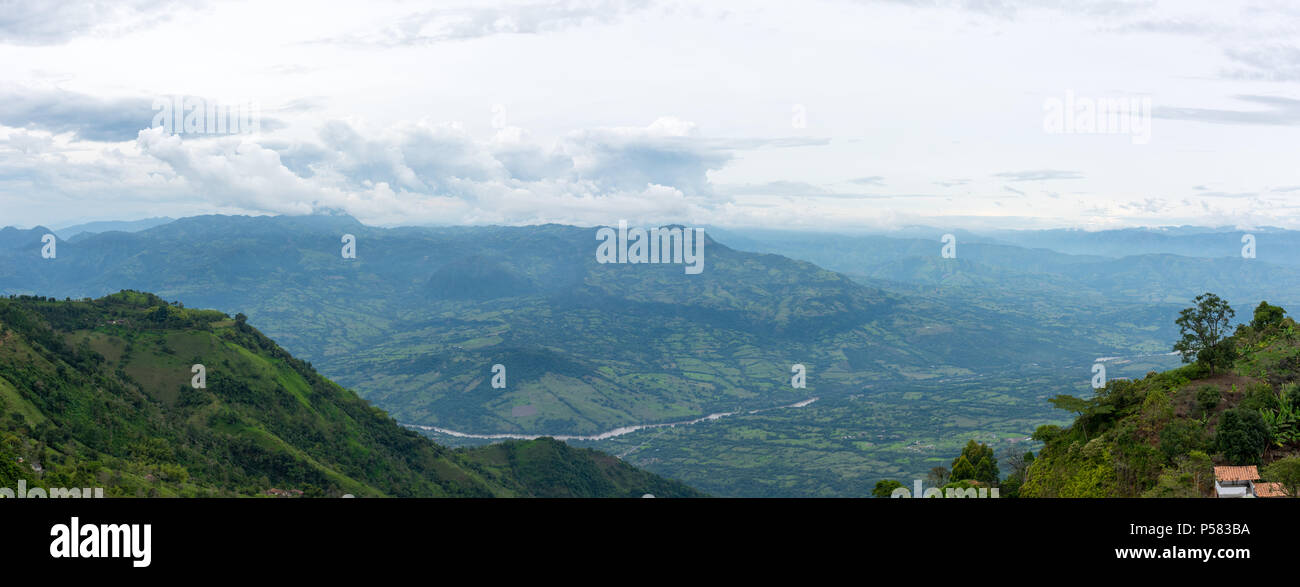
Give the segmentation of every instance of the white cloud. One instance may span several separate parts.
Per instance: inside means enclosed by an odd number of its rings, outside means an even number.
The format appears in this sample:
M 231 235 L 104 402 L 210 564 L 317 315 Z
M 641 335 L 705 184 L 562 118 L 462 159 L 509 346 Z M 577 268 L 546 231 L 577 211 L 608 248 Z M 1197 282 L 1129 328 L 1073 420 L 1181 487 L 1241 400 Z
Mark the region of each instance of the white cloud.
M 338 207 L 376 223 L 609 223 L 617 218 L 802 227 L 863 226 L 894 222 L 983 222 L 1073 226 L 1250 221 L 1276 211 L 1277 223 L 1298 222 L 1295 210 L 1252 196 L 1293 184 L 1297 89 L 1293 32 L 1300 12 L 1287 2 L 1255 0 L 1247 10 L 1221 2 L 1016 1 L 958 0 L 692 3 L 606 0 L 491 2 L 331 4 L 291 1 L 283 3 L 76 3 L 0 10 L 0 224 L 31 224 L 213 212 L 292 213 Z M 183 140 L 147 130 L 144 107 L 156 95 L 258 100 L 279 121 L 253 136 Z M 1150 144 L 1134 146 L 1128 137 L 1043 133 L 1042 104 L 1067 93 L 1095 98 L 1150 96 L 1155 114 Z M 805 125 L 792 122 L 792 105 L 801 106 Z
M 650 4 L 649 0 L 577 0 L 512 3 L 497 6 L 478 4 L 468 6 L 442 7 L 402 15 L 381 26 L 332 38 L 328 42 L 382 46 L 428 45 L 443 42 L 467 40 L 506 34 L 537 34 L 557 31 L 577 26 L 606 24 L 617 21 L 625 15 L 646 9 Z
M 268 137 L 240 136 L 193 140 L 151 129 L 139 132 L 135 165 L 165 164 L 170 185 L 215 207 L 259 213 L 304 214 L 323 209 L 340 209 L 373 223 L 490 223 L 517 224 L 543 222 L 600 224 L 623 218 L 646 221 L 678 221 L 705 213 L 713 204 L 690 191 L 706 185 L 705 171 L 726 161 L 726 155 L 714 147 L 700 147 L 690 140 L 692 125 L 680 120 L 662 119 L 642 128 L 626 127 L 577 131 L 550 148 L 532 144 L 520 130 L 504 130 L 488 140 L 476 140 L 455 125 L 420 122 L 377 130 L 358 130 L 343 120 L 325 123 L 314 141 L 287 144 Z M 302 159 L 291 168 L 282 157 Z
M 176 10 L 204 4 L 200 1 L 181 2 L 154 0 L 67 0 L 55 2 L 26 2 L 10 0 L 0 3 L 0 42 L 24 45 L 45 45 L 63 43 L 82 36 L 93 35 L 120 35 L 142 27 L 155 26 L 168 21 Z

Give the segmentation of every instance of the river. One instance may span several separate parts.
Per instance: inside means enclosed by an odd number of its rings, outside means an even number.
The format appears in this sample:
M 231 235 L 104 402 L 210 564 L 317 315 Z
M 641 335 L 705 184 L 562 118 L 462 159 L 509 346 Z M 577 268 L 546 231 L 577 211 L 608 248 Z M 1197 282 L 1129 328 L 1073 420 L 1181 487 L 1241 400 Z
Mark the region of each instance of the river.
M 673 422 L 634 425 L 621 427 L 594 435 L 559 435 L 537 434 L 533 435 L 508 433 L 488 434 L 474 434 L 438 427 L 413 424 L 401 424 L 406 427 L 423 430 L 460 438 L 491 440 L 531 440 L 544 437 L 549 437 L 564 441 L 596 441 L 609 439 L 646 429 L 691 425 L 707 421 L 712 421 L 740 414 L 755 414 L 775 410 L 806 407 L 820 398 L 814 397 L 792 404 L 752 410 L 715 413 L 695 419 Z

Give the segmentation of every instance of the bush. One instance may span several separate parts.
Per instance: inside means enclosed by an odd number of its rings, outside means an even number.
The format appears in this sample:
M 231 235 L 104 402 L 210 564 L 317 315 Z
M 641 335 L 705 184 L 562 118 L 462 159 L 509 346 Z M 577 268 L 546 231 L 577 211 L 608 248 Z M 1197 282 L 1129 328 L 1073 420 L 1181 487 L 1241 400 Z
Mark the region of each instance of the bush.
M 1257 411 L 1270 410 L 1276 410 L 1281 406 L 1276 393 L 1270 385 L 1264 382 L 1251 383 L 1246 389 L 1239 407 Z
M 1289 406 L 1295 409 L 1300 409 L 1300 385 L 1294 382 L 1290 382 L 1283 385 L 1280 391 L 1283 399 Z
M 1216 437 L 1216 448 L 1230 460 L 1237 464 L 1258 464 L 1262 453 L 1266 447 L 1270 437 L 1268 427 L 1258 411 L 1244 408 L 1234 408 L 1223 412 L 1220 417 Z
M 1261 301 L 1254 311 L 1253 318 L 1249 326 L 1258 331 L 1261 331 L 1273 326 L 1280 324 L 1286 313 L 1284 309 L 1278 306 L 1272 306 L 1265 301 Z
M 1056 425 L 1040 425 L 1035 430 L 1032 436 L 1033 440 L 1045 443 L 1049 443 L 1061 435 L 1063 431 L 1061 427 Z
M 898 488 L 903 487 L 902 483 L 896 480 L 888 479 L 883 479 L 878 481 L 872 491 L 872 496 L 880 498 L 888 498 L 892 496 L 892 492 Z
M 1203 449 L 1207 440 L 1204 428 L 1197 422 L 1184 419 L 1176 419 L 1171 421 L 1161 430 L 1159 447 L 1168 462 L 1172 463 L 1193 451 Z
M 1265 479 L 1280 483 L 1288 494 L 1293 497 L 1300 496 L 1300 457 L 1292 457 L 1281 459 L 1264 468 L 1263 473 Z
M 1219 404 L 1221 400 L 1221 395 L 1217 386 L 1211 385 L 1203 385 L 1197 391 L 1195 397 L 1197 406 L 1200 408 L 1202 414 L 1207 413 L 1215 409 Z

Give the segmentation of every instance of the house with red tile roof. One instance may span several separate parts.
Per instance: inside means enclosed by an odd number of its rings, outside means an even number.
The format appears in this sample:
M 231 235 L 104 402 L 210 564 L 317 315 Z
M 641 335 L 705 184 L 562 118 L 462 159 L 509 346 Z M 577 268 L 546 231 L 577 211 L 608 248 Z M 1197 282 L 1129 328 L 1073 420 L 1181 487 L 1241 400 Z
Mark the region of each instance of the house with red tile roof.
M 1255 497 L 1255 483 L 1260 477 L 1256 466 L 1215 466 L 1214 470 L 1215 480 L 1215 496 L 1221 498 L 1232 498 Z

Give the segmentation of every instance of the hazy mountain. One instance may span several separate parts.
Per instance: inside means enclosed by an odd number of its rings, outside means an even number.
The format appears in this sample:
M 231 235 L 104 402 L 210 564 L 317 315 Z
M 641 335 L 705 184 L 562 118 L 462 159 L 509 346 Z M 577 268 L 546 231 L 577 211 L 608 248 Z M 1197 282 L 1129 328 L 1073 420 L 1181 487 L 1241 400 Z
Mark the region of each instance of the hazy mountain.
M 1054 298 L 1028 305 L 966 300 L 947 291 L 890 291 L 887 280 L 871 284 L 786 256 L 741 252 L 710 238 L 705 242 L 705 272 L 691 276 L 678 264 L 597 264 L 595 229 L 557 226 L 374 229 L 345 216 L 273 217 L 208 216 L 183 219 L 136 233 L 111 232 L 60 243 L 56 259 L 41 259 L 39 239 L 7 250 L 0 257 L 0 292 L 79 297 L 126 289 L 149 290 L 190 305 L 245 313 L 279 343 L 406 422 L 484 433 L 587 434 L 631 424 L 673 421 L 720 411 L 771 407 L 826 394 L 852 394 L 872 385 L 926 381 L 1057 364 L 1086 365 L 1096 356 L 1164 349 L 1174 307 L 1101 304 L 1087 312 Z M 928 271 L 960 290 L 980 291 L 987 283 L 974 254 L 956 259 L 928 259 Z M 1079 264 L 1089 260 L 1004 247 L 1031 267 Z M 794 364 L 803 364 L 810 374 L 807 389 L 791 388 Z M 343 234 L 356 237 L 356 259 L 342 258 Z M 492 386 L 493 365 L 506 367 L 506 388 Z M 881 254 L 881 263 L 908 259 Z M 852 255 L 851 245 L 833 249 Z
M 1124 257 L 1143 255 L 1174 255 L 1205 258 L 1241 257 L 1242 237 L 1248 234 L 1255 237 L 1256 259 L 1275 265 L 1299 266 L 1300 260 L 1291 252 L 1300 247 L 1300 232 L 1275 228 L 1262 227 L 1257 229 L 1243 230 L 1226 227 L 1163 227 L 1159 228 L 1138 228 L 1092 231 L 1063 229 L 1032 231 L 994 231 L 986 233 L 986 237 L 996 239 L 1000 242 L 1033 248 L 1045 248 L 1064 253 Z
M 961 262 L 962 274 L 957 277 L 941 254 L 940 231 L 931 240 L 878 235 L 844 235 L 804 232 L 736 231 L 735 238 L 748 250 L 786 255 L 857 277 L 952 288 L 980 289 L 980 295 L 1029 294 L 1073 305 L 1106 302 L 1182 304 L 1204 291 L 1213 291 L 1243 308 L 1263 300 L 1300 304 L 1300 268 L 1291 252 L 1300 246 L 1300 232 L 1271 229 L 1255 232 L 1256 258 L 1242 258 L 1241 232 L 1186 228 L 1164 232 L 1145 229 L 1102 231 L 1022 231 L 958 235 L 955 258 Z M 1012 240 L 1032 247 L 1004 244 Z
M 169 217 L 155 217 L 131 221 L 99 221 L 80 224 L 64 227 L 56 230 L 55 233 L 59 238 L 71 240 L 87 233 L 91 234 L 114 231 L 127 232 L 135 232 L 168 223 L 175 220 Z

